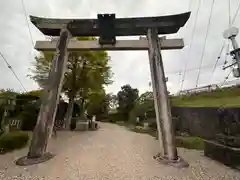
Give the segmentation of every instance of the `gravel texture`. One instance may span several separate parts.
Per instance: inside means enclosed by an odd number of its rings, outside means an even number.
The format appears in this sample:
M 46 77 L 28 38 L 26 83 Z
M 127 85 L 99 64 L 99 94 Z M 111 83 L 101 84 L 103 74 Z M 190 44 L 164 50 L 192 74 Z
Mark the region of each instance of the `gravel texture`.
M 101 128 L 97 131 L 85 132 L 58 132 L 58 139 L 51 139 L 49 143 L 49 151 L 58 154 L 53 159 L 41 164 L 23 167 L 17 166 L 13 163 L 17 158 L 27 154 L 27 148 L 4 155 L 0 155 L 0 180 L 76 180 L 211 180 L 240 180 L 240 172 L 229 168 L 219 163 L 209 159 L 203 156 L 203 152 L 194 150 L 178 149 L 179 154 L 190 164 L 190 168 L 180 169 L 160 164 L 152 156 L 158 153 L 158 141 L 146 134 L 140 134 L 129 131 L 122 127 L 112 124 L 106 124 L 100 123 Z

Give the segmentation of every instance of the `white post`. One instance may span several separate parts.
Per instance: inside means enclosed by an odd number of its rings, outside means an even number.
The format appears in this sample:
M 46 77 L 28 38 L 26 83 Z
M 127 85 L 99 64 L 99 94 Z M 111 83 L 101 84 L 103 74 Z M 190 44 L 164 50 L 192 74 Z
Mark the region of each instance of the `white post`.
M 95 114 L 92 118 L 92 122 L 95 122 L 96 120 L 96 116 Z

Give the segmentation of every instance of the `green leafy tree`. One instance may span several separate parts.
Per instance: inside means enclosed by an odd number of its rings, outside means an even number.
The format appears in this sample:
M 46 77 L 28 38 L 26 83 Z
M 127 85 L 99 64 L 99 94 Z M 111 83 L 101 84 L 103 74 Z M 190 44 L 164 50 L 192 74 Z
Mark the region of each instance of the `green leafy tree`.
M 153 94 L 152 92 L 146 92 L 142 94 L 141 94 L 139 98 L 136 101 L 135 106 L 132 110 L 130 114 L 130 118 L 132 122 L 134 122 L 136 121 L 136 117 L 139 117 L 141 121 L 142 120 L 145 118 L 145 112 L 148 118 L 151 118 L 155 117 L 154 105 Z
M 27 92 L 19 94 L 18 94 L 16 98 L 15 115 L 19 119 L 21 120 L 21 130 L 33 130 L 36 124 L 39 111 L 41 103 L 40 96 L 41 98 L 41 90 L 36 90 Z
M 37 82 L 40 87 L 43 88 L 46 84 L 46 82 L 48 78 L 49 72 L 51 68 L 52 60 L 55 54 L 54 52 L 43 52 L 45 53 L 41 53 L 39 56 L 35 57 L 35 61 L 33 63 L 33 68 L 29 69 L 31 70 L 31 75 L 28 75 L 30 78 Z
M 0 131 L 4 131 L 4 132 L 8 131 L 8 128 L 7 128 L 9 124 L 9 117 L 14 110 L 15 109 L 16 99 L 16 95 L 19 93 L 12 91 L 14 90 L 9 89 L 7 90 L 1 89 L 0 92 L 0 123 Z
M 86 104 L 86 108 L 88 113 L 90 116 L 94 116 L 94 115 L 98 118 L 96 119 L 101 119 L 106 117 L 109 111 L 109 102 L 110 98 L 109 94 L 106 94 L 104 89 L 103 89 L 100 91 L 91 93 L 89 96 L 88 100 Z
M 136 101 L 139 95 L 138 96 L 139 92 L 138 89 L 135 89 L 133 88 L 129 85 L 125 85 L 121 87 L 121 92 L 120 90 L 117 94 L 118 104 L 118 109 L 117 107 L 118 112 L 122 114 L 123 118 L 126 120 L 128 120 L 130 111 L 134 108 Z
M 77 101 L 79 102 L 81 110 L 81 114 L 83 114 L 85 102 L 91 92 L 101 90 L 103 86 L 111 83 L 111 77 L 112 75 L 111 70 L 108 64 L 109 59 L 107 53 L 104 51 L 95 51 L 97 52 L 89 51 L 81 51 L 79 52 L 70 52 L 68 58 L 67 70 L 66 70 L 64 82 L 63 87 L 63 92 L 67 95 L 69 99 L 69 103 L 66 115 L 66 120 L 68 128 L 69 126 L 72 115 L 74 102 Z M 31 78 L 34 79 L 42 88 L 45 85 L 51 65 L 51 60 L 54 54 L 52 53 L 44 53 L 41 57 L 37 57 L 32 72 Z M 89 40 L 94 38 L 88 38 L 84 37 L 82 38 L 78 38 L 78 40 Z

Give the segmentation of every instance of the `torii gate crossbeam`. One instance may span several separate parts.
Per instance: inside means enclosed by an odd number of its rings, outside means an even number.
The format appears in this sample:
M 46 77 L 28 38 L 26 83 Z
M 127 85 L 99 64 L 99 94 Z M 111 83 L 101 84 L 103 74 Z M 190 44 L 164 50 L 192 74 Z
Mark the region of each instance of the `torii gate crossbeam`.
M 53 66 L 51 70 L 48 87 L 44 90 L 46 94 L 45 98 L 40 110 L 37 124 L 35 128 L 31 145 L 29 151 L 28 156 L 19 159 L 16 164 L 23 165 L 36 163 L 36 161 L 42 162 L 49 158 L 49 153 L 46 153 L 48 139 L 51 134 L 54 122 L 56 112 L 56 108 L 58 103 L 63 81 L 63 75 L 66 69 L 67 55 L 67 48 L 73 51 L 84 50 L 103 50 L 148 50 L 151 76 L 153 87 L 154 100 L 159 141 L 162 154 L 158 157 L 164 162 L 179 167 L 189 165 L 178 157 L 176 148 L 170 107 L 168 97 L 165 77 L 161 53 L 161 49 L 180 49 L 184 46 L 182 39 L 172 39 L 158 38 L 158 34 L 167 34 L 176 33 L 180 28 L 184 26 L 190 16 L 190 12 L 183 14 L 168 16 L 141 18 L 125 18 L 115 19 L 115 15 L 99 15 L 99 19 L 52 19 L 40 18 L 31 16 L 32 23 L 45 35 L 56 36 L 60 35 L 58 42 L 36 42 L 36 49 L 44 51 L 57 49 L 57 54 L 53 62 Z M 70 40 L 70 44 L 67 43 L 71 36 L 100 36 L 99 45 L 95 41 L 83 42 Z M 129 36 L 131 35 L 147 35 L 147 40 L 142 39 L 133 41 L 116 41 L 115 36 Z M 105 16 L 109 22 L 104 24 L 114 32 L 112 36 L 107 37 L 103 30 L 101 20 Z
M 80 40 L 82 41 L 74 40 L 70 40 L 67 46 L 68 51 L 83 51 L 90 50 L 95 51 L 104 50 L 117 51 L 138 50 L 147 50 L 149 49 L 148 45 L 148 41 L 147 39 L 145 40 L 117 40 L 115 45 L 99 45 L 99 44 L 98 40 Z M 184 43 L 182 39 L 166 39 L 160 38 L 161 51 L 162 50 L 166 50 L 181 49 L 184 47 Z M 35 49 L 39 51 L 56 51 L 56 49 L 57 41 L 37 41 L 35 45 Z

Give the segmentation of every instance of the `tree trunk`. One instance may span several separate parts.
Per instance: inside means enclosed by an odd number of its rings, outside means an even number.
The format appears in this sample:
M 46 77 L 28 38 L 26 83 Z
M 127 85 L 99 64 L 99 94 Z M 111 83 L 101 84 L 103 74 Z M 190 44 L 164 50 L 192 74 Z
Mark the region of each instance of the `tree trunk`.
M 86 99 L 82 98 L 80 106 L 80 116 L 81 118 L 85 118 L 85 110 L 84 106 L 85 100 Z
M 75 101 L 74 101 L 76 94 L 76 80 L 77 76 L 76 75 L 77 67 L 78 57 L 73 54 L 72 55 L 71 59 L 73 63 L 72 72 L 72 80 L 71 89 L 69 95 L 69 102 L 67 110 L 65 117 L 65 127 L 66 129 L 70 129 L 71 122 L 73 110 L 74 104 Z
M 7 117 L 8 119 L 7 114 L 8 116 L 8 111 L 5 109 L 4 113 L 3 113 L 1 125 L 2 128 L 4 133 L 9 133 L 9 122 L 6 121 L 8 121 Z
M 65 127 L 66 129 L 70 129 L 71 122 L 73 110 L 74 104 L 75 100 L 74 102 L 75 96 L 71 96 L 69 99 L 69 102 L 65 118 Z

